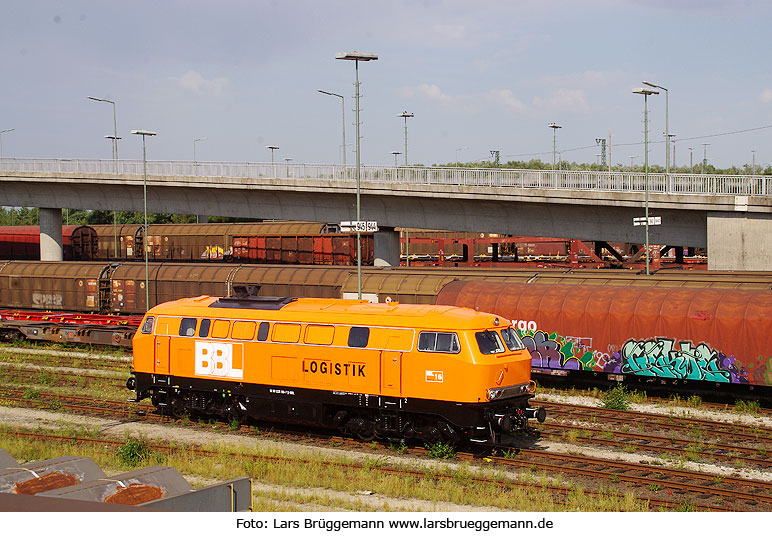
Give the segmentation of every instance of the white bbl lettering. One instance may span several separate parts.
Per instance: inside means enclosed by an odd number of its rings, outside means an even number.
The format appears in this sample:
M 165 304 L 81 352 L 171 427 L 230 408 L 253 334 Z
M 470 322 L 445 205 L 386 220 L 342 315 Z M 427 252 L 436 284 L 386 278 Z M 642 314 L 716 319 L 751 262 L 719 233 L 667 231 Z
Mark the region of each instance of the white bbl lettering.
M 233 366 L 233 344 L 228 343 L 205 341 L 195 341 L 195 374 L 199 375 L 238 379 L 243 379 L 243 369 L 235 369 Z

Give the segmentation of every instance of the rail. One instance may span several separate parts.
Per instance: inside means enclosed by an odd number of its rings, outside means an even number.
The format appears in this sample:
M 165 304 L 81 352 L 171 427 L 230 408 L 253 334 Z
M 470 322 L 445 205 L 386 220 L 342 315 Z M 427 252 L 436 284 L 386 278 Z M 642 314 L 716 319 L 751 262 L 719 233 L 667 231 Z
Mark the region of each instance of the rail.
M 399 183 L 415 185 L 449 185 L 502 188 L 530 188 L 560 190 L 578 190 L 624 192 L 642 192 L 646 188 L 645 174 L 637 172 L 563 171 L 519 169 L 420 167 L 361 166 L 361 182 L 378 183 Z M 285 164 L 233 162 L 150 161 L 147 165 L 149 175 L 156 177 L 203 177 L 211 180 L 218 177 L 252 179 L 260 178 L 329 180 L 352 181 L 356 173 L 355 166 L 312 164 Z M 648 191 L 653 193 L 674 194 L 730 195 L 772 195 L 772 175 L 717 175 L 648 173 Z M 139 160 L 120 160 L 116 163 L 112 160 L 1 158 L 0 172 L 16 172 L 70 174 L 143 175 L 143 162 Z

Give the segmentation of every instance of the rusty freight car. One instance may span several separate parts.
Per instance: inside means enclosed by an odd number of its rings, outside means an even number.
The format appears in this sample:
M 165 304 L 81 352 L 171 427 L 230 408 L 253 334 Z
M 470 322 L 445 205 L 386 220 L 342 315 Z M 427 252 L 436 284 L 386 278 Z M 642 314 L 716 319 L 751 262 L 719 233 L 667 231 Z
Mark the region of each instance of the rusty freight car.
M 98 259 L 103 260 L 140 260 L 144 257 L 143 246 L 148 245 L 148 256 L 149 260 L 186 261 L 223 261 L 236 260 L 242 262 L 280 262 L 295 263 L 299 260 L 283 260 L 282 256 L 292 259 L 297 248 L 270 245 L 270 249 L 279 254 L 270 253 L 273 259 L 258 259 L 256 253 L 250 258 L 249 246 L 258 247 L 256 238 L 275 237 L 316 236 L 336 231 L 333 225 L 317 222 L 260 222 L 254 223 L 157 224 L 148 226 L 149 234 L 146 244 L 144 224 L 129 224 L 119 225 L 116 232 L 113 225 L 95 225 L 94 229 L 99 236 Z
M 437 296 L 437 302 L 496 312 L 511 319 L 532 354 L 532 367 L 535 372 L 550 375 L 590 374 L 614 381 L 650 382 L 655 381 L 702 390 L 725 388 L 730 385 L 756 391 L 766 397 L 772 396 L 772 338 L 769 323 L 772 318 L 772 291 L 758 290 L 709 288 L 614 287 L 591 285 L 500 283 L 473 281 L 455 281 L 444 286 Z
M 40 260 L 40 226 L 0 226 L 0 259 L 31 260 Z M 88 225 L 63 225 L 62 230 L 62 246 L 64 260 L 83 261 L 96 260 L 98 255 L 98 236 L 94 228 Z

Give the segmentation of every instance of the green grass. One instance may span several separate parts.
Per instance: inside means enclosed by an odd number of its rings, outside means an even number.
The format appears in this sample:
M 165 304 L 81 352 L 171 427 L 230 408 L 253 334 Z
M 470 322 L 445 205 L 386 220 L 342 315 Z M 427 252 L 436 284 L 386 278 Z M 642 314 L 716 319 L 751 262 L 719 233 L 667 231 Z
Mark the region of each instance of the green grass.
M 760 411 L 760 405 L 758 401 L 751 401 L 737 400 L 735 403 L 735 410 L 739 413 L 743 413 L 750 414 L 754 416 L 758 415 Z
M 0 425 L 0 436 L 6 449 L 22 463 L 64 455 L 77 455 L 93 459 L 103 470 L 120 471 L 157 464 L 173 467 L 188 477 L 194 477 L 205 484 L 247 475 L 259 482 L 280 490 L 283 485 L 295 494 L 275 496 L 257 509 L 302 510 L 305 503 L 349 510 L 398 510 L 402 508 L 361 506 L 356 501 L 348 503 L 324 499 L 339 492 L 345 501 L 351 493 L 362 490 L 401 500 L 417 499 L 430 507 L 435 504 L 448 503 L 478 507 L 483 505 L 510 511 L 648 511 L 648 505 L 631 494 L 609 491 L 589 494 L 566 478 L 526 475 L 531 486 L 499 485 L 489 481 L 510 479 L 506 469 L 435 464 L 419 465 L 392 463 L 387 456 L 369 456 L 366 462 L 354 457 L 329 457 L 315 450 L 299 453 L 295 450 L 268 448 L 257 451 L 220 443 L 203 447 L 214 452 L 212 456 L 196 455 L 186 445 L 163 443 L 166 449 L 157 451 L 149 447 L 151 441 L 128 436 L 119 447 L 87 443 L 80 444 L 44 441 L 7 436 Z M 546 491 L 543 486 L 560 485 L 571 490 L 567 496 L 556 496 Z M 412 476 L 388 474 L 383 467 L 403 469 L 412 472 Z M 305 488 L 324 490 L 326 494 L 309 493 Z

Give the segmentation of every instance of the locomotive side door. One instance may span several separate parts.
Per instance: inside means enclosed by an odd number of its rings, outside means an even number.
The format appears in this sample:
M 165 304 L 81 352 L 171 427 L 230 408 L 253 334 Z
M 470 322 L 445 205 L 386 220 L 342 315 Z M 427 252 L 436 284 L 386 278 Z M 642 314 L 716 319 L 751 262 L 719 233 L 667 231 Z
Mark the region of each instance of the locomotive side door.
M 402 353 L 394 351 L 381 351 L 381 393 L 388 395 L 399 396 L 401 393 L 401 375 Z
M 166 336 L 155 336 L 155 348 L 154 352 L 155 358 L 154 373 L 159 374 L 169 374 L 170 362 L 170 337 Z

